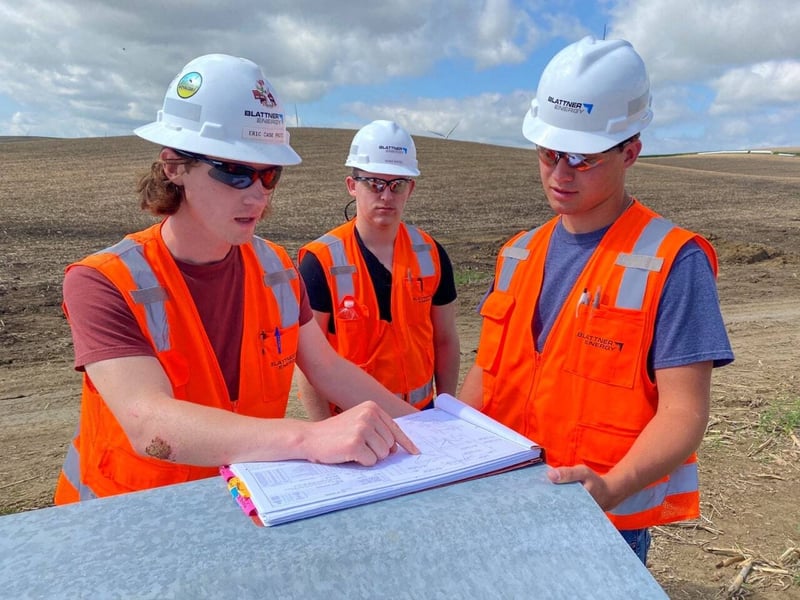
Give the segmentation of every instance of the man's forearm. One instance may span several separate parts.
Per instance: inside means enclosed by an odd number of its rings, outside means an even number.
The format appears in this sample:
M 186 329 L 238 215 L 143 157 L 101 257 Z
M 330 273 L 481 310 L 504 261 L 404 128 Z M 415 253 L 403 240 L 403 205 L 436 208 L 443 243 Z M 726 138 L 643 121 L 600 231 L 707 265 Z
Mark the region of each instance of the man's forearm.
M 335 367 L 335 373 L 326 387 L 326 393 L 331 402 L 345 410 L 367 400 L 373 400 L 393 418 L 416 412 L 416 409 L 406 402 L 392 393 L 371 376 L 350 361 L 340 358 Z
M 314 421 L 319 421 L 331 417 L 330 403 L 320 395 L 303 374 L 299 370 L 297 374 L 298 380 L 298 397 L 308 416 L 309 420 Z

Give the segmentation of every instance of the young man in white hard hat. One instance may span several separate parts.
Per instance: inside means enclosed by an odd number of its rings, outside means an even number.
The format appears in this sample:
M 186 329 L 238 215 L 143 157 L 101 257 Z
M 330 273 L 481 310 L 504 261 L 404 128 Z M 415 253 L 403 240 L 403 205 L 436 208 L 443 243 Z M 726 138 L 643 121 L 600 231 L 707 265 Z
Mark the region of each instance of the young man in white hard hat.
M 455 322 L 456 292 L 452 267 L 445 249 L 425 231 L 402 221 L 405 207 L 415 187 L 415 177 L 419 175 L 414 140 L 404 129 L 392 121 L 376 120 L 355 133 L 345 165 L 353 169 L 344 182 L 356 206 L 356 217 L 301 248 L 299 255 L 299 270 L 305 281 L 315 318 L 337 353 L 360 366 L 403 400 L 420 409 L 430 406 L 435 393 L 455 394 L 459 376 L 460 348 Z M 310 417 L 315 420 L 328 418 L 337 410 L 325 390 L 301 376 L 299 380 L 299 395 Z
M 581 482 L 645 563 L 651 526 L 698 517 L 699 503 L 696 454 L 708 421 L 711 369 L 734 360 L 720 311 L 715 279 L 718 260 L 709 242 L 652 212 L 626 191 L 624 177 L 643 149 L 639 134 L 652 120 L 649 80 L 643 61 L 627 41 L 586 38 L 561 50 L 545 68 L 523 125 L 523 134 L 537 146 L 539 167 L 545 195 L 556 216 L 540 227 L 517 235 L 500 250 L 493 287 L 479 309 L 484 320 L 475 364 L 467 374 L 459 397 L 544 446 L 552 482 Z
M 63 504 L 217 475 L 219 466 L 233 462 L 301 459 L 329 463 L 353 461 L 370 466 L 396 450 L 396 443 L 412 453 L 418 451 L 391 418 L 414 410 L 331 349 L 313 318 L 301 280 L 284 248 L 254 235 L 256 225 L 268 210 L 283 167 L 301 162 L 289 143 L 282 106 L 259 66 L 245 59 L 214 53 L 189 62 L 169 86 L 156 122 L 136 129 L 136 134 L 163 147 L 138 187 L 142 208 L 163 219 L 157 224 L 66 268 L 63 303 L 73 332 L 76 368 L 84 372 L 80 423 L 59 479 L 54 501 Z M 334 421 L 321 423 L 283 419 L 295 364 L 344 411 Z

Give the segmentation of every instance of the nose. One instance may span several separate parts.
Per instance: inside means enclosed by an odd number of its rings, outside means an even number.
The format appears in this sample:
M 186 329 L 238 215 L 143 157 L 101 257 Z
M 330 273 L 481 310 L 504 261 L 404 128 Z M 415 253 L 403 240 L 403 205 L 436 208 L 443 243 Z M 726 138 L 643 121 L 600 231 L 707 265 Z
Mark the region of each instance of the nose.
M 390 186 L 386 185 L 382 191 L 380 192 L 379 197 L 382 199 L 394 199 L 397 194 L 396 192 L 391 191 Z
M 569 165 L 569 163 L 565 156 L 562 155 L 558 157 L 555 165 L 551 167 L 553 177 L 558 180 L 566 181 L 574 179 L 575 175 L 575 169 Z
M 248 204 L 260 204 L 267 205 L 271 200 L 272 195 L 276 188 L 270 189 L 266 189 L 259 178 L 254 183 L 243 191 L 243 201 Z

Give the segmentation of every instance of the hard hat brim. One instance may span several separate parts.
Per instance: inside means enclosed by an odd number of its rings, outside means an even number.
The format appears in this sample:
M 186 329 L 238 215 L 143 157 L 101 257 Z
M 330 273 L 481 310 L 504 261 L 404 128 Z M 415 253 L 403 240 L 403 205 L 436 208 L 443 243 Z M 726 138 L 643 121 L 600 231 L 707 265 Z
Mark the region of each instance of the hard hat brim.
M 642 122 L 638 122 L 623 130 L 612 133 L 577 131 L 555 127 L 532 115 L 530 109 L 523 120 L 522 132 L 525 137 L 536 145 L 562 152 L 568 152 L 584 154 L 592 154 L 604 152 L 641 131 L 652 119 L 651 111 Z
M 419 176 L 421 172 L 417 169 L 413 169 L 400 165 L 391 165 L 384 163 L 361 163 L 351 160 L 347 160 L 344 166 L 357 168 L 362 171 L 379 175 L 387 175 L 413 177 Z
M 274 144 L 255 142 L 218 140 L 195 135 L 188 137 L 186 129 L 171 129 L 164 126 L 162 122 L 157 121 L 135 129 L 133 133 L 144 139 L 162 146 L 191 152 L 230 161 L 258 164 L 287 166 L 301 163 L 302 159 L 289 144 Z

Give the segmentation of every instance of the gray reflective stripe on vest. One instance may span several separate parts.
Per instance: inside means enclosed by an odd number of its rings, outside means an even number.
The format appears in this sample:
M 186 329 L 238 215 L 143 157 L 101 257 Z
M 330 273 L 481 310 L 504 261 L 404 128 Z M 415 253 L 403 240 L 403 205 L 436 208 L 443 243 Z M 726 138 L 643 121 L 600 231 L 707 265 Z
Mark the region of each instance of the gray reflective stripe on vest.
M 406 394 L 399 393 L 394 394 L 399 398 L 413 405 L 427 398 L 433 391 L 433 381 L 431 380 Z
M 285 268 L 278 254 L 261 238 L 253 237 L 252 244 L 261 266 L 265 273 L 264 280 L 265 285 L 272 291 L 280 310 L 282 327 L 288 327 L 299 321 L 299 302 L 289 282 L 297 277 L 297 272 L 292 268 Z
M 527 259 L 529 255 L 529 251 L 526 247 L 539 228 L 537 228 L 527 232 L 518 238 L 511 246 L 507 246 L 502 249 L 501 255 L 504 259 L 502 267 L 496 283 L 496 289 L 503 292 L 507 291 L 513 278 L 514 273 L 520 262 Z
M 655 255 L 665 238 L 676 226 L 671 222 L 662 218 L 653 218 L 643 229 L 636 242 L 632 254 L 620 253 L 615 261 L 617 265 L 625 267 L 616 300 L 616 307 L 641 310 L 647 284 L 648 274 L 652 271 L 659 272 L 663 265 L 663 259 Z M 505 258 L 494 289 L 507 292 L 518 264 L 528 257 L 527 245 L 537 230 L 529 231 L 516 240 L 513 245 L 505 247 L 500 254 Z
M 354 284 L 353 277 L 356 272 L 356 267 L 348 261 L 345 251 L 344 242 L 339 238 L 328 233 L 315 240 L 326 245 L 331 255 L 332 265 L 329 270 L 336 282 L 336 307 L 340 304 L 345 296 L 354 296 Z M 419 229 L 406 223 L 406 226 L 419 267 L 421 276 L 435 276 L 435 269 L 431 245 L 425 241 Z
M 170 349 L 169 332 L 165 303 L 168 298 L 167 292 L 159 283 L 151 266 L 145 258 L 142 244 L 127 238 L 102 252 L 116 254 L 125 265 L 138 289 L 129 292 L 135 303 L 144 305 L 148 331 L 158 352 L 162 352 Z M 290 284 L 290 280 L 298 277 L 294 269 L 286 269 L 275 251 L 259 238 L 254 236 L 253 245 L 262 268 L 265 272 L 264 283 L 273 292 L 280 309 L 282 327 L 288 327 L 299 320 L 299 304 Z
M 697 463 L 689 463 L 681 466 L 670 475 L 669 480 L 644 489 L 625 500 L 609 512 L 617 516 L 628 516 L 660 506 L 668 496 L 698 491 L 698 470 Z
M 353 276 L 356 271 L 355 266 L 349 263 L 345 251 L 344 245 L 341 239 L 330 234 L 326 234 L 316 240 L 327 246 L 332 258 L 332 264 L 330 271 L 336 282 L 336 292 L 337 296 L 334 308 L 340 305 L 342 300 L 346 296 L 354 296 L 354 287 Z
M 97 495 L 87 486 L 82 483 L 80 479 L 80 463 L 79 454 L 73 440 L 77 438 L 77 432 L 75 437 L 69 445 L 67 454 L 62 469 L 63 474 L 69 482 L 77 491 L 81 501 L 87 500 L 96 499 Z
M 144 250 L 141 244 L 128 238 L 101 252 L 116 254 L 126 267 L 138 289 L 130 291 L 133 302 L 144 305 L 148 331 L 159 353 L 170 349 L 169 332 L 169 325 L 167 321 L 165 303 L 168 298 L 167 292 L 159 283 L 150 265 L 144 255 Z
M 631 254 L 620 253 L 617 258 L 616 264 L 625 268 L 619 288 L 616 300 L 616 307 L 637 310 L 641 310 L 647 284 L 648 276 L 651 271 L 657 272 L 661 270 L 664 259 L 654 256 L 667 235 L 676 226 L 671 222 L 662 218 L 653 218 L 642 231 L 635 245 Z
M 424 277 L 435 275 L 435 270 L 431 244 L 427 243 L 417 227 L 406 224 L 406 228 L 412 243 L 412 249 L 415 253 L 420 270 L 420 275 Z

